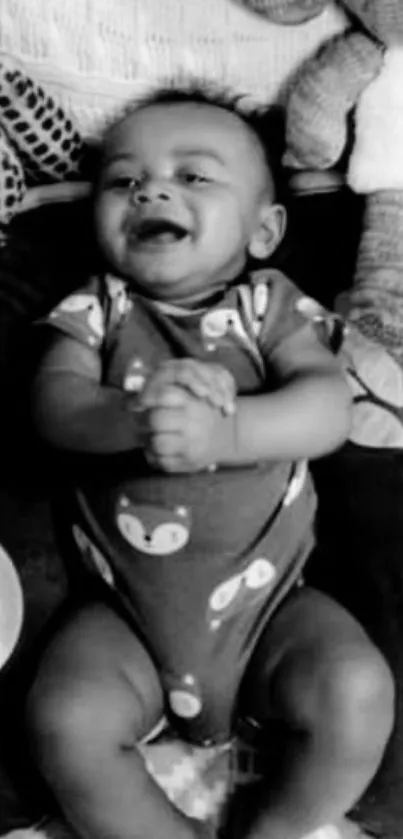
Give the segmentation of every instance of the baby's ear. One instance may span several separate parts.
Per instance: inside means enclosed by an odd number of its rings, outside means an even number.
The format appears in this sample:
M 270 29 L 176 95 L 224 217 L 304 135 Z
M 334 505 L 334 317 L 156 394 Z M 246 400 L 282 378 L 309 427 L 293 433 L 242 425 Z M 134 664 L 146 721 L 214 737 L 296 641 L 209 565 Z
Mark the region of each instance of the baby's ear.
M 259 260 L 267 259 L 277 248 L 284 235 L 286 226 L 286 212 L 284 207 L 280 204 L 269 204 L 263 203 L 259 210 L 258 223 L 255 230 L 251 236 L 248 248 L 249 255 L 253 258 Z

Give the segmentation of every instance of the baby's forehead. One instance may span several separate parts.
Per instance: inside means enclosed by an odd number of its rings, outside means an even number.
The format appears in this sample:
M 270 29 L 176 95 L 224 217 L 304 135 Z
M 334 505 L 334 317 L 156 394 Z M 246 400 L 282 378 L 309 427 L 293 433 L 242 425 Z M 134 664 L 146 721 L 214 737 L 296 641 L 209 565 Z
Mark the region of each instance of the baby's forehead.
M 235 112 L 220 106 L 207 103 L 190 102 L 180 103 L 155 103 L 140 107 L 125 115 L 109 129 L 104 140 L 104 151 L 107 158 L 117 153 L 133 150 L 134 154 L 154 147 L 172 149 L 193 149 L 203 151 L 203 148 L 215 150 L 224 157 L 241 158 L 250 164 L 267 165 L 262 143 L 252 127 Z

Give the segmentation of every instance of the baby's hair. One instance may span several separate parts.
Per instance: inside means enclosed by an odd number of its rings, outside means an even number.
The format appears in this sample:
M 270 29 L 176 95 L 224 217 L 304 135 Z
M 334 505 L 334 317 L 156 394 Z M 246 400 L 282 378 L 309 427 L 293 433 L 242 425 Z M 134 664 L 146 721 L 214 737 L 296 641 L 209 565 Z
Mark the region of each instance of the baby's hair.
M 247 106 L 247 97 L 242 94 L 235 94 L 231 91 L 224 88 L 219 88 L 212 84 L 194 81 L 189 83 L 177 85 L 170 84 L 152 91 L 139 100 L 129 102 L 107 127 L 104 134 L 104 142 L 114 127 L 128 116 L 136 112 L 155 105 L 196 104 L 209 105 L 223 109 L 237 116 L 249 129 L 255 137 L 263 153 L 264 159 L 273 181 L 277 199 L 281 200 L 285 185 L 284 173 L 281 163 L 284 147 L 284 117 L 283 110 L 277 105 L 254 107 Z

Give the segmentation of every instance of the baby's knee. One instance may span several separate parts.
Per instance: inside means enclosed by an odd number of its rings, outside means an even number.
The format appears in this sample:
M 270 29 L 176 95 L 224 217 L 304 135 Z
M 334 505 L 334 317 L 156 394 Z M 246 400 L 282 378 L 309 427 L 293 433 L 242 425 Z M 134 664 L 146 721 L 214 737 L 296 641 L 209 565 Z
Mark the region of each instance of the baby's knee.
M 95 718 L 98 722 L 100 736 L 103 737 L 103 729 L 104 720 L 100 719 L 98 703 L 93 703 L 95 698 L 90 691 L 86 690 L 85 684 L 79 687 L 62 682 L 49 686 L 40 681 L 32 687 L 28 698 L 26 711 L 28 732 L 40 758 L 47 760 L 53 758 L 57 759 L 58 754 L 72 755 L 80 753 L 92 739 L 95 734 Z
M 353 754 L 356 750 L 372 752 L 383 751 L 392 729 L 394 718 L 394 680 L 385 659 L 375 647 L 369 644 L 345 644 L 323 656 L 318 650 L 309 656 L 289 662 L 283 669 L 281 691 L 286 715 L 292 725 L 313 735 L 337 739 L 341 748 L 349 749 Z
M 117 685 L 108 685 L 83 679 L 57 679 L 50 681 L 39 678 L 30 691 L 27 702 L 27 727 L 32 742 L 41 760 L 48 764 L 58 763 L 58 755 L 63 755 L 63 760 L 72 762 L 83 761 L 87 754 L 93 760 L 97 755 L 100 759 L 110 752 L 133 744 L 141 737 L 141 713 L 134 696 L 125 697 L 124 690 L 120 691 Z
M 336 731 L 340 728 L 345 732 L 344 739 L 353 747 L 370 752 L 384 749 L 392 730 L 394 721 L 395 686 L 392 674 L 382 654 L 373 646 L 369 644 L 363 647 L 353 648 L 346 647 L 329 667 L 328 684 L 328 709 Z

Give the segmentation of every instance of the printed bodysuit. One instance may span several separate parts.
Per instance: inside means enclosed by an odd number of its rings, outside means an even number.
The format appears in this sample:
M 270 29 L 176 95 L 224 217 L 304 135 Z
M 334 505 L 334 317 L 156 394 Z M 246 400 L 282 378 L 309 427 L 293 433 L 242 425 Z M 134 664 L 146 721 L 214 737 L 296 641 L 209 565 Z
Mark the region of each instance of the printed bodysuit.
M 104 579 L 121 600 L 158 669 L 166 700 L 167 712 L 181 735 L 195 742 L 207 743 L 228 739 L 233 721 L 239 684 L 260 633 L 276 607 L 300 577 L 302 567 L 313 546 L 313 520 L 317 502 L 305 463 L 267 461 L 245 466 L 207 470 L 189 474 L 165 474 L 150 466 L 139 449 L 116 456 L 102 456 L 102 466 L 80 478 L 72 507 L 71 531 L 84 562 Z M 47 323 L 101 353 L 104 385 L 139 393 L 147 377 L 164 359 L 189 357 L 226 366 L 235 378 L 238 394 L 255 394 L 272 390 L 276 384 L 270 360 L 272 352 L 296 330 L 314 328 L 312 314 L 315 304 L 278 271 L 268 270 L 245 276 L 207 309 L 190 310 L 146 299 L 131 291 L 125 281 L 109 275 L 92 279 L 88 286 L 66 299 L 48 315 Z

